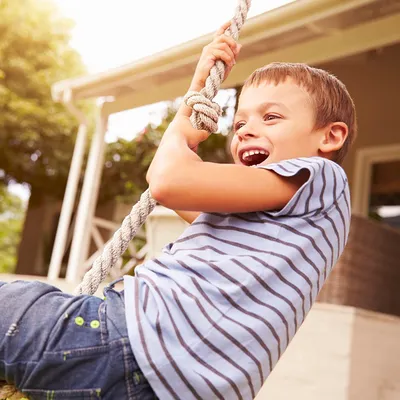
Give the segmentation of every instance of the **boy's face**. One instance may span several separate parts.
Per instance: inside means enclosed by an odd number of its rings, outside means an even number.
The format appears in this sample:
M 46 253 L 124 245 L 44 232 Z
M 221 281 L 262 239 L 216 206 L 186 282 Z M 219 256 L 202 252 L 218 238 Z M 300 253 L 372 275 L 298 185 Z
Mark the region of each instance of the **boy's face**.
M 309 94 L 290 79 L 277 85 L 264 83 L 259 86 L 251 86 L 243 89 L 234 121 L 234 128 L 235 134 L 231 144 L 231 150 L 235 163 L 248 166 L 253 165 L 264 165 L 292 158 L 317 156 L 322 136 L 321 131 L 315 131 L 315 114 L 313 105 Z

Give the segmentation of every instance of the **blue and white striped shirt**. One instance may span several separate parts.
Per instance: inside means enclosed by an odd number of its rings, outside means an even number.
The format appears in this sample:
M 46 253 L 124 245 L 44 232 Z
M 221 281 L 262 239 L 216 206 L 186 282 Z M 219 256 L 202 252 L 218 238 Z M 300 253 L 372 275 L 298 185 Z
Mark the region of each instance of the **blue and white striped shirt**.
M 134 277 L 125 277 L 126 315 L 131 346 L 141 369 L 160 399 L 253 399 L 304 320 L 325 280 L 344 248 L 348 237 L 350 218 L 349 190 L 346 175 L 339 165 L 326 159 L 315 157 L 293 159 L 260 167 L 284 176 L 293 176 L 303 169 L 310 171 L 310 177 L 282 210 L 235 214 L 205 213 L 200 215 L 175 242 L 166 247 L 162 255 L 139 266 Z

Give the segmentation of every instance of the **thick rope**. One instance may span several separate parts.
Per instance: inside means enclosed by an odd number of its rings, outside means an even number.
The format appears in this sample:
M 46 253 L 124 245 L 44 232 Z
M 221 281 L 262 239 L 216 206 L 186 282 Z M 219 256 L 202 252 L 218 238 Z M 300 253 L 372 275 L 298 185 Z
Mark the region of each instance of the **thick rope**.
M 124 220 L 121 227 L 115 233 L 112 238 L 105 247 L 102 253 L 95 261 L 92 267 L 85 275 L 81 283 L 77 288 L 75 294 L 94 294 L 97 290 L 100 284 L 106 277 L 111 269 L 126 250 L 130 241 L 134 238 L 138 230 L 155 207 L 156 203 L 151 197 L 149 190 L 142 194 L 139 201 L 132 209 L 130 213 Z M 189 91 L 184 99 L 187 105 L 193 109 L 191 120 L 193 127 L 199 130 L 206 130 L 211 133 L 217 132 L 218 126 L 218 119 L 221 113 L 220 106 L 216 103 L 213 100 L 219 89 L 224 77 L 225 71 L 225 63 L 219 60 L 211 69 L 204 88 L 199 92 Z M 239 32 L 245 21 L 251 4 L 251 0 L 240 0 L 230 26 L 225 33 L 237 40 L 239 36 Z
M 139 201 L 133 207 L 129 215 L 124 218 L 122 225 L 114 234 L 112 238 L 107 244 L 103 250 L 102 254 L 95 260 L 92 267 L 85 275 L 81 283 L 75 290 L 75 294 L 94 294 L 97 290 L 100 284 L 106 277 L 111 269 L 126 250 L 130 242 L 135 236 L 138 230 L 143 224 L 148 216 L 154 209 L 156 202 L 151 196 L 148 188 L 141 196 Z

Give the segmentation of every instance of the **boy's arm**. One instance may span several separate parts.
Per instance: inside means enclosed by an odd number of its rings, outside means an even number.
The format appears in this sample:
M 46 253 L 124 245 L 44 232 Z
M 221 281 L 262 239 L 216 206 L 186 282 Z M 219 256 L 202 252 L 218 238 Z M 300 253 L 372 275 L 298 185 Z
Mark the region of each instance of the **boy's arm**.
M 200 212 L 192 211 L 174 210 L 176 214 L 177 214 L 185 221 L 190 224 L 201 214 Z
M 193 137 L 207 134 L 193 128 L 188 117 L 182 115 L 178 115 L 165 133 L 166 139 L 160 146 L 153 160 L 151 173 L 148 178 L 151 193 L 154 199 L 166 207 L 176 210 L 210 212 L 245 212 L 271 210 L 278 210 L 283 208 L 307 179 L 310 175 L 306 170 L 292 177 L 283 177 L 272 171 L 240 165 L 224 164 L 219 164 L 204 162 L 190 149 L 191 145 L 185 137 Z
M 188 91 L 200 91 L 204 88 L 206 80 L 208 77 L 211 69 L 215 64 L 217 60 L 222 60 L 225 65 L 225 74 L 224 79 L 226 79 L 236 62 L 236 58 L 240 51 L 241 45 L 237 44 L 233 38 L 225 35 L 224 33 L 229 27 L 232 22 L 228 21 L 217 31 L 212 42 L 204 48 L 199 60 Z M 160 158 L 159 153 L 164 150 L 165 143 L 170 147 L 173 141 L 177 141 L 173 134 L 168 133 L 173 129 L 168 129 L 164 134 L 156 154 L 147 172 L 146 179 L 150 186 L 153 173 L 154 165 L 159 164 L 158 159 Z M 203 131 L 196 131 L 196 134 L 192 136 L 185 146 L 188 146 L 196 152 L 198 144 L 209 136 L 207 132 Z M 185 116 L 190 117 L 193 110 L 183 103 L 178 111 L 177 116 Z M 162 168 L 162 161 L 159 167 Z M 185 143 L 181 142 L 179 146 Z

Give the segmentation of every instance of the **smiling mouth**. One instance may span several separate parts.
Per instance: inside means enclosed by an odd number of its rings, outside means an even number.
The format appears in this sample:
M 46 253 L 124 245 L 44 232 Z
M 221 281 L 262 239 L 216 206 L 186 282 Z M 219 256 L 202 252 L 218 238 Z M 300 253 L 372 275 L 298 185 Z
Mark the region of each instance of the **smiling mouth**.
M 246 166 L 253 166 L 258 165 L 265 161 L 268 157 L 270 153 L 264 150 L 250 150 L 248 151 L 241 152 L 239 157 L 242 164 Z

